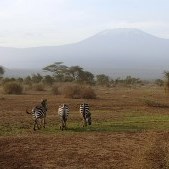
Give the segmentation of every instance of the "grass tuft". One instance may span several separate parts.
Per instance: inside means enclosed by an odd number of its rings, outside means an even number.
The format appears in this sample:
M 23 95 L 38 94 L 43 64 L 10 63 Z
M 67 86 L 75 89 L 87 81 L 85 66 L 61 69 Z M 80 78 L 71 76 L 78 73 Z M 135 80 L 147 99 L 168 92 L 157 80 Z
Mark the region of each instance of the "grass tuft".
M 151 100 L 145 100 L 145 104 L 150 107 L 154 107 L 165 108 L 169 108 L 169 105 L 167 104 L 162 103 L 157 101 Z

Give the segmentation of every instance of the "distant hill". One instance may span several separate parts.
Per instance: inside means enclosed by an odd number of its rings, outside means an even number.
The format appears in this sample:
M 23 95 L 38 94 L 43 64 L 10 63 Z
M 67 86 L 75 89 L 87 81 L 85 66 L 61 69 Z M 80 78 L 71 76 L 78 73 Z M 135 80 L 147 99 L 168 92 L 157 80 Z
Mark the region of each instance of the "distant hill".
M 65 65 L 71 66 L 74 65 L 79 65 L 85 69 L 90 70 L 96 73 L 104 72 L 104 73 L 112 76 L 115 75 L 115 71 L 120 70 L 127 74 L 133 74 L 142 78 L 145 75 L 146 78 L 151 78 L 158 77 L 162 76 L 162 72 L 169 69 L 169 40 L 160 38 L 154 36 L 137 29 L 114 29 L 101 32 L 95 35 L 80 42 L 72 44 L 59 46 L 49 46 L 29 48 L 10 48 L 0 47 L 0 53 L 1 65 L 8 67 L 19 68 L 40 69 L 44 67 L 57 61 L 63 61 Z
M 13 77 L 17 78 L 18 77 L 22 77 L 23 78 L 27 76 L 31 76 L 31 75 L 39 73 L 43 75 L 44 73 L 42 70 L 38 69 L 23 69 L 19 68 L 21 69 L 15 69 L 17 68 L 11 69 L 5 68 L 4 78 L 5 77 Z

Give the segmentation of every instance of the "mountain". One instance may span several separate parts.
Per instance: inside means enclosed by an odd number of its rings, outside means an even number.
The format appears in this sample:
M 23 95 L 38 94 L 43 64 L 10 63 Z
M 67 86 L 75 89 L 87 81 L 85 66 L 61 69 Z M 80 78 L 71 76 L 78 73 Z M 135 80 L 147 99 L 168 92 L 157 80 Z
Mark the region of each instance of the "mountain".
M 78 65 L 86 69 L 95 73 L 103 73 L 114 76 L 117 74 L 120 76 L 119 72 L 124 72 L 122 74 L 137 76 L 137 77 L 150 76 L 152 73 L 152 78 L 161 76 L 163 71 L 169 69 L 169 39 L 165 39 L 159 38 L 149 34 L 137 29 L 122 29 L 116 29 L 108 30 L 98 33 L 95 35 L 77 43 L 59 46 L 49 46 L 29 48 L 18 48 L 0 47 L 0 54 L 1 64 L 7 67 L 20 68 L 40 69 L 48 65 L 58 61 L 62 61 L 65 65 L 69 66 Z

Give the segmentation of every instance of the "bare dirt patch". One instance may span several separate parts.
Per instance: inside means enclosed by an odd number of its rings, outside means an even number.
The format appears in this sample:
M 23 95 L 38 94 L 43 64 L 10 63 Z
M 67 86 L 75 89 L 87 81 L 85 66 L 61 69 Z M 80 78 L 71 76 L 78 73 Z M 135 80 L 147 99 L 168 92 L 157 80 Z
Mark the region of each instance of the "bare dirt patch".
M 145 150 L 148 144 L 154 144 L 154 138 L 160 137 L 160 133 L 91 133 L 62 133 L 55 135 L 48 135 L 36 134 L 19 137 L 0 137 L 0 164 L 1 168 L 11 168 L 15 169 L 22 168 L 41 168 L 45 169 L 52 168 L 104 168 L 128 169 L 133 166 L 137 167 L 137 165 L 145 156 Z M 151 155 L 154 159 L 155 153 L 151 152 L 149 148 L 149 153 L 151 161 L 155 163 L 151 157 Z M 163 143 L 165 141 L 163 134 L 162 139 Z M 165 136 L 169 136 L 166 133 Z

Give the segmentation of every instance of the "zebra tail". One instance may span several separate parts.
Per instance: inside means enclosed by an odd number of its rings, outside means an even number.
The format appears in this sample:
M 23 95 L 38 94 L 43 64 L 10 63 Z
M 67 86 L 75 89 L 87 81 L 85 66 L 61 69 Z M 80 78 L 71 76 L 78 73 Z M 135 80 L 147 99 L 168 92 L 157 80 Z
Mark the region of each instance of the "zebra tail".
M 32 113 L 28 112 L 27 108 L 26 111 L 27 112 L 25 113 L 30 114 Z

